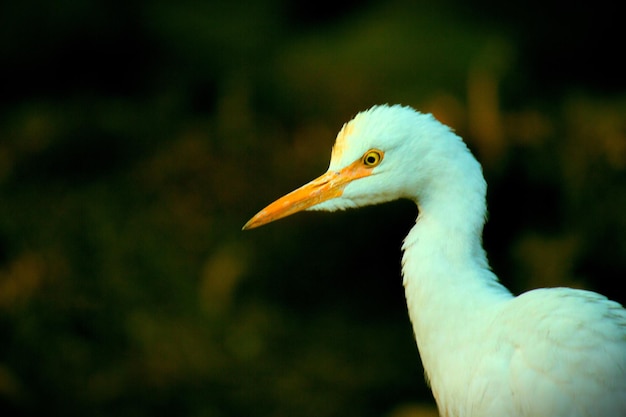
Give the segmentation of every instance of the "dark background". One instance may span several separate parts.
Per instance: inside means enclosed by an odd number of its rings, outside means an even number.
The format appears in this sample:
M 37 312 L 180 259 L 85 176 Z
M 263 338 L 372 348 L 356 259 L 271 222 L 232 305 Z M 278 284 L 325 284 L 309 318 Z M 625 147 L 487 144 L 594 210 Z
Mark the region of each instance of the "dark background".
M 348 212 L 301 214 L 251 232 L 240 232 L 241 226 L 264 205 L 325 171 L 336 131 L 357 112 L 379 103 L 403 103 L 433 114 L 463 136 L 483 164 L 489 187 L 490 217 L 484 241 L 495 271 L 515 293 L 540 286 L 566 285 L 593 289 L 623 303 L 626 266 L 626 88 L 623 23 L 617 2 L 473 1 L 355 1 L 312 4 L 274 0 L 250 2 L 185 0 L 181 1 L 27 0 L 0 4 L 0 414 L 10 416 L 395 416 L 418 416 L 433 403 L 423 377 L 404 302 L 400 273 L 400 246 L 417 213 L 412 203 L 400 202 Z

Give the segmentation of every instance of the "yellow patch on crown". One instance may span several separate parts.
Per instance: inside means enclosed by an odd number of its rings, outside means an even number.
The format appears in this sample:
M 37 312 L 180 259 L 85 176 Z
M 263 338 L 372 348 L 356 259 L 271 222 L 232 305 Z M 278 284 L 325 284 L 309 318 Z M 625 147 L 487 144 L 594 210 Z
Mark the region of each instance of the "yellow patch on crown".
M 332 149 L 331 154 L 331 160 L 336 161 L 334 160 L 340 159 L 343 153 L 347 147 L 347 138 L 353 133 L 354 129 L 354 119 L 351 122 L 345 123 L 340 131 L 337 136 L 336 141 Z

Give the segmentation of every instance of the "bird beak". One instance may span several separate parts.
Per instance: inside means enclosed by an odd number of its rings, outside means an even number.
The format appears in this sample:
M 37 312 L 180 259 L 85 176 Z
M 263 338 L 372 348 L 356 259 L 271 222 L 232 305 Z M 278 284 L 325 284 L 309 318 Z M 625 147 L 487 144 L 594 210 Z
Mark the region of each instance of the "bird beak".
M 339 171 L 328 171 L 324 174 L 303 186 L 277 200 L 269 205 L 258 213 L 243 226 L 242 230 L 246 230 L 258 227 L 306 209 L 325 201 L 341 196 L 346 185 L 355 180 L 372 174 L 372 168 L 366 167 L 360 159 Z

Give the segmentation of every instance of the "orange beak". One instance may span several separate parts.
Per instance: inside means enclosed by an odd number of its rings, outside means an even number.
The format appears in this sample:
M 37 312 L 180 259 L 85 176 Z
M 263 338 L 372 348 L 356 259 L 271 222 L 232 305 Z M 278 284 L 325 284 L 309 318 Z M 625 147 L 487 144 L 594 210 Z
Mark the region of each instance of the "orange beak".
M 360 159 L 339 171 L 329 171 L 314 180 L 277 200 L 269 205 L 258 213 L 243 226 L 242 230 L 246 230 L 258 227 L 306 209 L 327 200 L 341 196 L 346 185 L 354 180 L 368 176 L 372 174 L 372 168 L 365 166 Z

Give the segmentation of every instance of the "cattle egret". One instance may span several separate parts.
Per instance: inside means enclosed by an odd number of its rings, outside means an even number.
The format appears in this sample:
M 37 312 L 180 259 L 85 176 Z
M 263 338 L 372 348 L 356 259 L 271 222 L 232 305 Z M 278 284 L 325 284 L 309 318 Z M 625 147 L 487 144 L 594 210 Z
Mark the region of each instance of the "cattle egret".
M 482 231 L 486 214 L 486 185 L 480 165 L 460 138 L 431 115 L 418 112 L 409 107 L 381 105 L 360 113 L 342 128 L 333 147 L 329 169 L 325 174 L 274 202 L 254 216 L 243 228 L 251 229 L 303 210 L 338 210 L 380 203 L 406 197 L 417 204 L 419 211 L 415 225 L 404 240 L 402 261 L 403 281 L 409 314 L 425 372 L 441 415 L 447 417 L 473 416 L 488 417 L 609 417 L 626 416 L 626 311 L 620 304 L 594 292 L 567 288 L 536 289 L 514 297 L 490 270 L 482 244 Z

